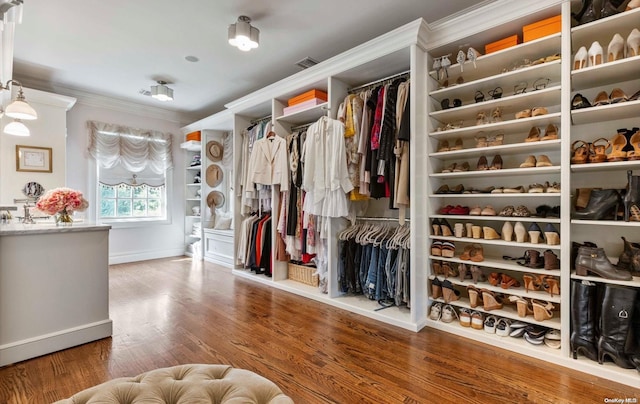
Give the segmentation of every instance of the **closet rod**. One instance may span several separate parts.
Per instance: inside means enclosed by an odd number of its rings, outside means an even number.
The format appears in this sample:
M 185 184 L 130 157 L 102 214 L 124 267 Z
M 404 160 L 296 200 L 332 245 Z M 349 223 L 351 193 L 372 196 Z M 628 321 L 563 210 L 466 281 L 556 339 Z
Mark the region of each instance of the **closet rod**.
M 302 130 L 307 128 L 315 123 L 316 122 L 311 122 L 313 123 L 309 123 L 292 127 L 291 127 L 290 131 L 293 132 Z
M 357 215 L 356 220 L 369 221 L 394 221 L 394 222 L 399 220 L 399 218 L 378 217 L 366 217 L 358 216 Z M 410 219 L 405 219 L 405 221 L 410 221 Z
M 272 115 L 269 115 L 264 117 L 251 120 L 250 123 L 254 125 L 261 122 L 265 121 L 270 120 L 272 119 Z
M 380 79 L 373 81 L 369 83 L 354 87 L 348 90 L 349 93 L 358 90 L 389 80 L 410 74 L 410 70 L 409 70 L 402 72 Z

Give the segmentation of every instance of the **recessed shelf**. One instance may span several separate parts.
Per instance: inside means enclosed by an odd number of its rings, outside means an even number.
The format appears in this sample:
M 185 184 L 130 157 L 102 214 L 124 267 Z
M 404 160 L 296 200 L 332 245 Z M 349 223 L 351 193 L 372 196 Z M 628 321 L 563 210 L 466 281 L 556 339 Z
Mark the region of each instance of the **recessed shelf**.
M 482 216 L 448 215 L 442 215 L 436 214 L 434 215 L 430 215 L 431 218 L 438 218 L 454 220 L 465 220 L 470 221 L 472 220 L 497 221 L 530 222 L 558 223 L 560 223 L 560 219 L 558 218 L 525 217 L 516 217 L 494 216 Z
M 486 282 L 481 282 L 474 284 L 472 280 L 461 281 L 458 277 L 449 277 L 447 278 L 452 284 L 465 287 L 469 286 L 473 286 L 479 289 L 490 290 L 498 293 L 524 297 L 525 298 L 533 298 L 533 299 L 549 301 L 555 303 L 560 303 L 561 301 L 560 295 L 556 294 L 552 298 L 550 294 L 544 291 L 533 291 L 535 290 L 526 291 L 523 284 L 519 287 L 512 287 L 504 290 L 501 286 L 493 286 Z M 428 279 L 433 280 L 436 276 L 441 281 L 445 279 L 443 275 L 435 275 L 431 274 Z
M 543 152 L 559 150 L 561 141 L 560 139 L 553 140 L 532 142 L 526 142 L 511 144 L 506 144 L 495 146 L 475 148 L 470 148 L 451 151 L 430 153 L 428 156 L 441 159 L 448 159 L 454 157 L 477 157 L 488 153 L 505 155 L 538 152 Z
M 614 284 L 618 285 L 634 287 L 640 287 L 640 277 L 635 277 L 630 281 L 613 280 L 596 276 L 580 276 L 575 274 L 575 272 L 572 272 L 571 277 L 573 279 L 586 280 L 594 282 Z
M 543 243 L 537 244 L 525 242 L 524 243 L 520 243 L 513 241 L 510 242 L 498 239 L 497 240 L 493 240 L 481 238 L 480 239 L 465 237 L 461 237 L 459 238 L 450 236 L 448 237 L 442 236 L 438 236 L 430 235 L 429 238 L 435 240 L 458 241 L 468 243 L 480 244 L 485 245 L 499 245 L 512 247 L 535 248 L 549 249 L 560 250 L 562 245 L 550 245 Z
M 588 220 L 572 219 L 570 224 L 584 225 L 607 226 L 616 226 L 623 227 L 627 226 L 632 227 L 640 227 L 640 222 L 633 222 L 635 221 L 626 222 L 622 220 L 618 221 L 610 220 Z
M 517 310 L 515 305 L 504 305 L 502 309 L 486 311 L 480 306 L 475 308 L 471 308 L 467 298 L 463 298 L 459 300 L 450 302 L 451 305 L 462 308 L 466 308 L 471 310 L 501 317 L 509 318 L 513 320 L 519 321 L 555 329 L 561 329 L 560 319 L 557 312 L 554 311 L 554 317 L 550 319 L 542 321 L 536 321 L 532 315 L 525 317 L 518 316 Z M 436 299 L 436 301 L 445 302 L 441 299 Z M 557 308 L 558 305 L 553 305 Z
M 560 173 L 561 166 L 552 166 L 548 167 L 518 168 L 495 170 L 469 171 L 446 173 L 438 173 L 430 174 L 430 177 L 439 178 L 446 178 L 477 177 L 475 176 L 484 177 L 520 176 L 529 176 L 542 174 Z
M 188 151 L 192 151 L 194 152 L 201 151 L 201 142 L 199 141 L 187 141 L 180 144 L 180 147 Z
M 621 77 L 636 77 L 640 69 L 640 55 L 633 57 L 623 59 L 594 66 L 584 68 L 572 71 L 571 75 L 572 91 L 578 92 L 584 89 L 593 88 L 604 86 L 611 86 L 620 81 Z M 630 96 L 634 94 L 626 94 Z
M 550 275 L 558 277 L 562 275 L 560 270 L 549 270 L 530 268 L 515 264 L 511 264 L 512 260 L 510 261 L 488 257 L 486 255 L 484 260 L 480 262 L 474 262 L 467 260 L 462 260 L 459 258 L 448 258 L 430 255 L 430 260 L 434 260 L 470 264 L 479 266 L 506 270 L 524 272 Z M 520 245 L 525 243 L 519 243 Z
M 640 106 L 640 100 L 630 101 L 581 109 L 571 110 L 571 118 L 574 125 L 580 125 L 584 124 L 605 122 L 637 117 Z
M 429 136 L 439 139 L 452 139 L 463 136 L 466 137 L 481 132 L 489 133 L 493 131 L 508 131 L 511 133 L 523 133 L 522 139 L 526 138 L 530 130 L 534 126 L 543 127 L 552 124 L 560 125 L 561 113 L 552 113 L 529 118 L 505 120 L 505 121 L 482 125 L 469 124 L 460 128 L 443 131 L 434 131 L 429 133 Z
M 600 163 L 572 164 L 571 171 L 576 173 L 581 172 L 595 172 L 612 171 L 629 170 L 640 169 L 640 160 L 633 161 L 608 162 Z
M 532 91 L 527 93 L 508 96 L 504 96 L 498 99 L 493 99 L 478 103 L 473 103 L 454 108 L 436 111 L 430 113 L 430 117 L 435 119 L 442 123 L 462 121 L 475 122 L 477 113 L 485 112 L 489 120 L 491 117 L 491 111 L 498 107 L 502 108 L 502 120 L 515 120 L 515 113 L 525 109 L 530 109 L 536 107 L 548 107 L 560 104 L 560 98 L 561 86 L 553 86 L 542 90 Z
M 317 120 L 321 117 L 326 115 L 326 109 L 328 106 L 328 102 L 326 102 L 321 104 L 313 106 L 307 109 L 295 112 L 287 115 L 281 116 L 276 118 L 277 121 L 285 122 L 296 125 L 302 124 L 311 123 Z

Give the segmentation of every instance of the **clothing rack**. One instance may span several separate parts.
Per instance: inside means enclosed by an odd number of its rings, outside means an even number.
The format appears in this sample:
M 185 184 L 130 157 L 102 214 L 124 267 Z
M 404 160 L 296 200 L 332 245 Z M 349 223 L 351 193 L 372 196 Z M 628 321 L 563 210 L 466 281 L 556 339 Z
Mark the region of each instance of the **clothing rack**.
M 290 132 L 292 133 L 298 131 L 302 131 L 300 130 L 306 129 L 310 126 L 314 124 L 316 122 L 311 122 L 313 123 L 309 123 L 292 127 L 291 126 Z
M 264 117 L 251 120 L 250 123 L 253 125 L 266 121 L 270 121 L 272 119 L 272 115 L 269 115 Z
M 348 90 L 348 93 L 352 93 L 369 87 L 372 87 L 381 83 L 406 76 L 409 77 L 410 75 L 410 70 L 408 70 L 403 72 L 399 73 L 380 79 L 355 87 L 352 88 Z
M 389 221 L 394 222 L 399 220 L 399 218 L 378 217 L 368 217 L 358 216 L 357 215 L 356 220 L 369 221 Z M 410 221 L 410 219 L 405 219 L 405 221 Z

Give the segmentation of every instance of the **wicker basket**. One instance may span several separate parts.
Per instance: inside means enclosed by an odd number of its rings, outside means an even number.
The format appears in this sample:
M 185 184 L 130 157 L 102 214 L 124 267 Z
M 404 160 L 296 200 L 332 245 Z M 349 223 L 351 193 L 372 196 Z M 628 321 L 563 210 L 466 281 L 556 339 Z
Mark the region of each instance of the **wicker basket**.
M 317 268 L 313 267 L 300 265 L 292 263 L 288 263 L 288 279 L 289 279 L 309 285 L 314 286 L 318 286 L 319 282 L 319 278 L 317 274 L 314 274 Z

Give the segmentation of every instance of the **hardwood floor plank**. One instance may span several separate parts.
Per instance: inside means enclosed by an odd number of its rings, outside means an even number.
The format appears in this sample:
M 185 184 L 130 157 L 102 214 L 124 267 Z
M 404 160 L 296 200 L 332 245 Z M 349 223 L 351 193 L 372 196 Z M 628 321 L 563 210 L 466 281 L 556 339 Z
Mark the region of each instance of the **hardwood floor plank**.
M 192 263 L 189 259 L 173 258 L 110 266 L 110 316 L 114 323 L 114 337 L 0 368 L 0 404 L 49 403 L 113 378 L 134 375 L 156 368 L 188 363 L 221 363 L 253 371 L 273 381 L 298 403 L 438 403 L 457 402 L 486 403 L 506 402 L 523 403 L 602 403 L 606 397 L 640 397 L 637 389 L 431 329 L 413 333 L 232 275 L 229 270 L 207 263 Z

